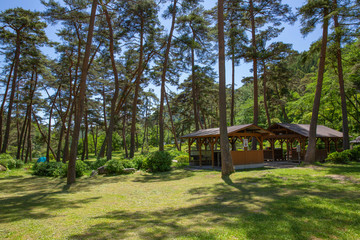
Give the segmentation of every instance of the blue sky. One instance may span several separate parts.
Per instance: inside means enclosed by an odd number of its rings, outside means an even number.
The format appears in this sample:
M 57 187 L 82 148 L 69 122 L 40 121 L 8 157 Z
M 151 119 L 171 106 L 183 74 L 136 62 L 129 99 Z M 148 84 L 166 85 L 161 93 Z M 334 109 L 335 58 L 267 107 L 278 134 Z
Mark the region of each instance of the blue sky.
M 281 41 L 292 44 L 294 49 L 301 52 L 302 51 L 308 50 L 310 45 L 321 37 L 321 32 L 319 27 L 312 33 L 311 33 L 305 38 L 301 35 L 300 30 L 300 24 L 298 20 L 294 25 L 284 25 L 285 29 L 282 33 L 275 41 Z M 40 11 L 45 9 L 40 2 L 40 0 L 0 0 L 0 10 L 2 11 L 9 8 L 21 7 L 27 9 Z M 246 63 L 241 62 L 240 66 L 236 67 L 236 83 L 238 88 L 241 83 L 241 79 L 248 76 L 253 75 L 250 71 L 251 63 L 244 64 Z M 283 3 L 290 5 L 293 9 L 294 13 L 297 7 L 299 7 L 305 3 L 305 0 L 283 0 Z M 52 26 L 47 27 L 47 33 L 48 37 L 52 40 L 56 40 L 56 29 Z M 227 62 L 226 67 L 226 75 L 227 83 L 230 83 L 231 79 L 231 64 Z M 205 7 L 208 8 L 215 6 L 216 0 L 205 0 L 204 3 Z M 48 51 L 47 49 L 44 49 L 45 54 L 49 54 L 52 55 L 52 51 Z M 151 88 L 155 88 L 155 92 L 159 92 L 156 87 L 150 86 Z M 217 65 L 214 67 L 217 72 L 218 68 Z M 172 90 L 176 90 L 173 87 Z

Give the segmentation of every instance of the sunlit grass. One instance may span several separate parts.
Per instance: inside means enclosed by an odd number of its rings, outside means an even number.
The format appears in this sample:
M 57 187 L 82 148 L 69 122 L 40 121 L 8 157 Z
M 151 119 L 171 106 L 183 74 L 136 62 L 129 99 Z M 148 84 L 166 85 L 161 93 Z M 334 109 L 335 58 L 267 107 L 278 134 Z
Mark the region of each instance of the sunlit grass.
M 141 172 L 124 176 L 99 176 L 93 179 L 87 176 L 77 180 L 76 184 L 67 189 L 65 179 L 38 177 L 32 176 L 29 170 L 15 170 L 10 172 L 0 173 L 0 239 L 175 239 L 360 239 L 360 163 L 349 165 L 330 165 L 284 169 L 253 170 L 237 172 L 228 179 L 221 179 L 220 172 L 208 171 L 174 170 L 168 173 L 152 174 Z

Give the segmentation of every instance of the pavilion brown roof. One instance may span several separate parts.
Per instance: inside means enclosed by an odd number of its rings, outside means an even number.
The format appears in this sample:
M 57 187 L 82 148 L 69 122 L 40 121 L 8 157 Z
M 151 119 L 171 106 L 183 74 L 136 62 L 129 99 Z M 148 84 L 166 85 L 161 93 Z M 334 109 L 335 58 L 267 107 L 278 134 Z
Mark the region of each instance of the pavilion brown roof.
M 272 133 L 255 125 L 251 124 L 245 124 L 243 125 L 231 126 L 227 127 L 228 135 L 230 135 L 240 131 L 254 132 L 258 133 L 267 134 L 272 134 Z M 209 137 L 213 137 L 220 136 L 220 129 L 218 128 L 212 128 L 208 129 L 202 129 L 192 133 L 186 135 L 181 137 L 182 138 L 194 138 Z
M 277 125 L 287 129 L 301 135 L 305 137 L 309 137 L 309 133 L 310 125 L 308 124 L 298 124 L 280 123 L 276 123 L 271 126 L 268 130 L 270 131 Z M 343 133 L 328 127 L 321 125 L 317 125 L 316 136 L 316 137 L 329 138 L 341 138 L 343 137 Z

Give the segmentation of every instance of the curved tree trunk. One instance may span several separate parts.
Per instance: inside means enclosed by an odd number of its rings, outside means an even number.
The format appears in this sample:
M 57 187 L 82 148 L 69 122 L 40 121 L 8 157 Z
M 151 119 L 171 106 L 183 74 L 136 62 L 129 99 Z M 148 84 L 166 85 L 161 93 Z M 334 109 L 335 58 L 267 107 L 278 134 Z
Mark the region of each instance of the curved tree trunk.
M 79 137 L 80 129 L 84 107 L 84 103 L 86 88 L 86 82 L 88 69 L 88 65 L 91 49 L 94 25 L 95 21 L 95 17 L 97 5 L 97 0 L 93 0 L 90 21 L 85 52 L 82 68 L 81 77 L 79 85 L 79 93 L 76 97 L 75 104 L 79 107 L 76 108 L 75 117 L 74 130 L 72 135 L 72 139 L 70 155 L 68 167 L 67 180 L 67 184 L 71 184 L 75 182 L 76 176 L 76 171 L 75 167 L 77 154 L 77 149 Z
M 11 120 L 12 109 L 15 96 L 17 81 L 18 68 L 20 59 L 20 49 L 21 45 L 20 36 L 20 32 L 17 31 L 16 41 L 16 45 L 14 63 L 14 73 L 11 88 L 10 98 L 9 101 L 7 118 L 6 122 L 6 126 L 1 153 L 6 153 L 8 145 L 9 139 Z
M 322 87 L 324 71 L 325 71 L 326 49 L 328 33 L 328 19 L 326 18 L 328 14 L 328 11 L 325 7 L 324 12 L 324 16 L 323 31 L 320 58 L 319 66 L 317 83 L 314 101 L 311 121 L 310 126 L 308 142 L 308 146 L 304 161 L 308 163 L 314 163 L 316 160 L 316 135 L 318 116 L 320 106 L 320 102 Z
M 6 100 L 9 88 L 10 82 L 11 82 L 11 78 L 14 67 L 15 62 L 14 60 L 11 66 L 7 82 L 3 98 L 3 101 L 1 105 L 0 112 L 0 149 L 2 145 L 2 137 L 3 127 L 2 129 L 3 121 L 3 117 L 4 107 Z
M 118 71 L 117 71 L 115 59 L 114 54 L 114 37 L 111 19 L 105 6 L 103 6 L 103 10 L 105 14 L 107 23 L 108 24 L 109 34 L 109 38 L 110 44 L 109 48 L 111 60 L 112 67 L 115 83 L 114 95 L 111 101 L 111 106 L 110 121 L 107 133 L 108 134 L 107 141 L 107 160 L 110 160 L 112 157 L 112 137 L 114 129 L 115 123 L 115 109 L 119 94 L 119 90 L 120 86 L 119 87 Z
M 159 135 L 160 133 L 159 140 L 159 151 L 164 151 L 164 115 L 163 117 L 164 111 L 164 105 L 165 91 L 166 77 L 167 67 L 168 63 L 171 44 L 173 33 L 175 27 L 176 13 L 176 8 L 177 0 L 174 0 L 173 10 L 172 15 L 172 22 L 170 32 L 167 43 L 167 45 L 165 53 L 165 57 L 163 65 L 163 70 L 161 78 L 161 92 L 160 101 L 159 118 L 159 122 L 160 130 Z

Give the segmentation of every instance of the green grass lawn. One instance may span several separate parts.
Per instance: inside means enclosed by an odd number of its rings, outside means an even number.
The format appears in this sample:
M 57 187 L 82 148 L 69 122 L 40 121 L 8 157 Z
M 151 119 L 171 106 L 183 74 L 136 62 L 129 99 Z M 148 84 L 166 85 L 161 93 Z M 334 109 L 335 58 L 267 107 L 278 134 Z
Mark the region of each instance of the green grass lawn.
M 218 171 L 201 171 L 177 170 L 160 174 L 150 174 L 142 172 L 124 176 L 99 176 L 95 178 L 85 177 L 78 179 L 76 184 L 67 189 L 65 179 L 61 179 L 32 176 L 30 170 L 16 170 L 9 172 L 0 173 L 0 239 L 186 239 L 360 239 L 360 163 L 347 165 L 329 165 L 293 168 L 289 169 L 267 169 L 237 172 L 228 179 L 222 180 Z

